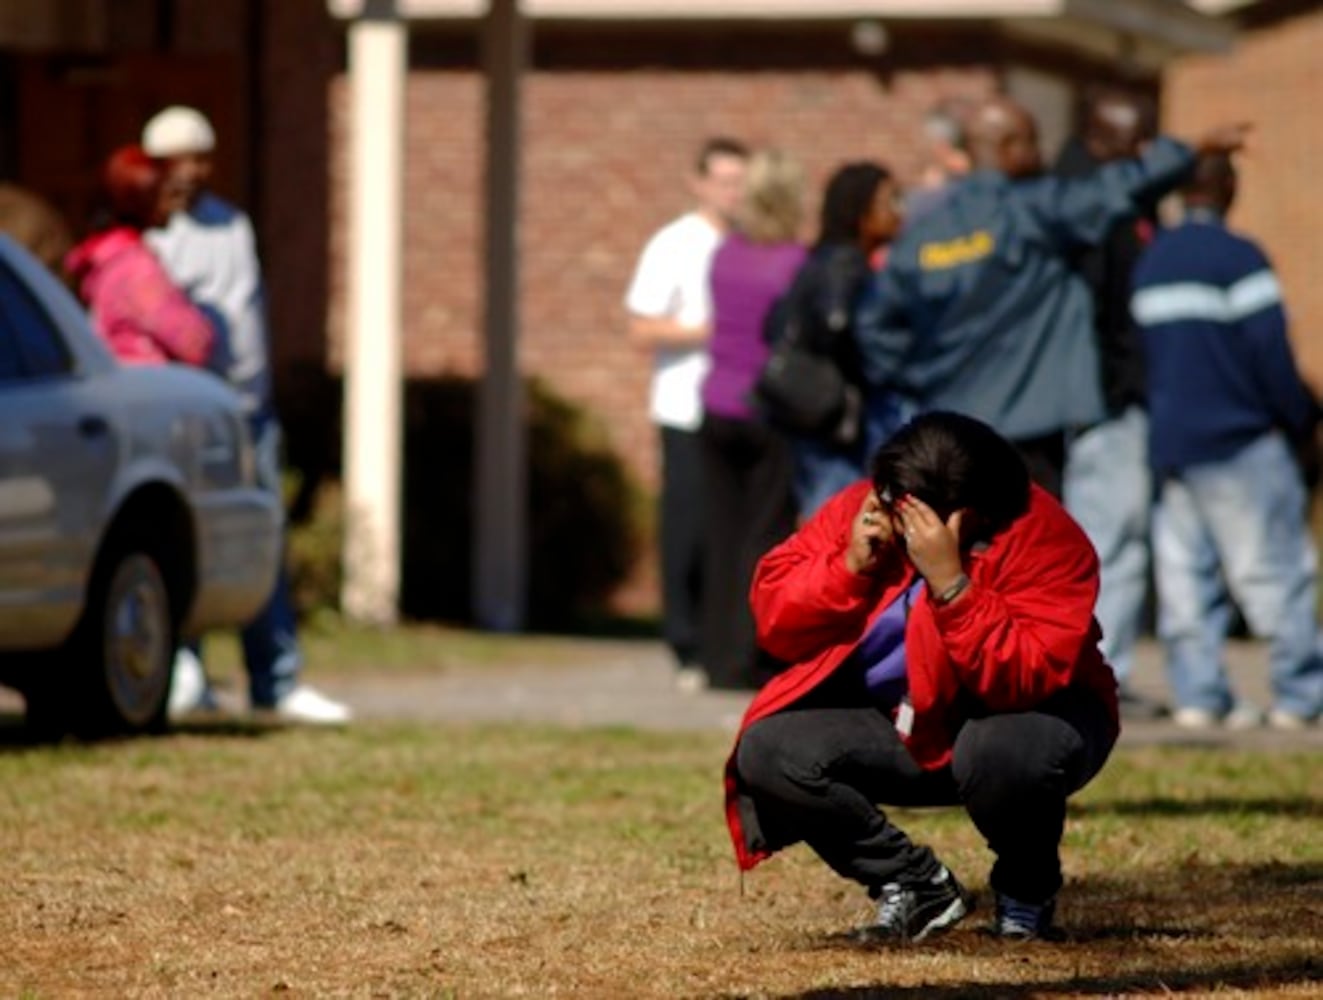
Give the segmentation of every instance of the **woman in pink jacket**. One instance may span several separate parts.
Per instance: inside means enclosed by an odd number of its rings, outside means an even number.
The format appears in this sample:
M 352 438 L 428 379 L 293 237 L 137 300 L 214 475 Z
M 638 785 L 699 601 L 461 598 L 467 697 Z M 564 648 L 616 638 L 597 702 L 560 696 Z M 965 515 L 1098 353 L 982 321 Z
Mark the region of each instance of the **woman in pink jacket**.
M 104 167 L 103 182 L 109 214 L 108 222 L 68 253 L 66 267 L 89 310 L 93 327 L 120 360 L 138 365 L 177 362 L 195 366 L 207 365 L 217 334 L 208 318 L 172 282 L 143 238 L 143 230 L 167 219 L 171 209 L 162 166 L 133 144 L 114 151 Z

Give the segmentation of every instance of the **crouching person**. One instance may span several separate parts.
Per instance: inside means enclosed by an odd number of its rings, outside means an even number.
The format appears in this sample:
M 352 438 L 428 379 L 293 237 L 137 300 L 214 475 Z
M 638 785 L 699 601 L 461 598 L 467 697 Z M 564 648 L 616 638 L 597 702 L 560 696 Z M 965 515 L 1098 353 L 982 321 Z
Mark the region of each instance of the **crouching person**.
M 1062 881 L 1059 851 L 1068 797 L 1100 771 L 1118 736 L 1116 683 L 1100 653 L 1093 611 L 1099 585 L 1098 561 L 1082 530 L 1050 495 L 1033 484 L 1015 448 L 977 420 L 950 413 L 929 413 L 904 426 L 873 458 L 873 479 L 843 489 L 794 535 L 761 559 L 750 594 L 760 642 L 769 653 L 795 665 L 764 687 L 750 705 L 726 770 L 727 816 L 739 864 L 745 871 L 792 842 L 804 841 L 837 873 L 862 885 L 876 903 L 876 919 L 858 932 L 869 939 L 920 940 L 957 924 L 973 902 L 943 862 L 890 821 L 880 806 L 962 805 L 997 857 L 989 881 L 997 897 L 993 933 L 1019 939 L 1055 936 L 1052 913 Z

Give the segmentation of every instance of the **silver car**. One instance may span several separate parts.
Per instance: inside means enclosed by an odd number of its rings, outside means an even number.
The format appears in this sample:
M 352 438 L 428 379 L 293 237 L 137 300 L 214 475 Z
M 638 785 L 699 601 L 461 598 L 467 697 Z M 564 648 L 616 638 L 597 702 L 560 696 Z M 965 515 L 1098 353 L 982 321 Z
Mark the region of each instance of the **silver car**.
M 91 734 L 144 731 L 164 724 L 175 643 L 208 628 L 241 625 L 255 617 L 272 589 L 281 552 L 281 512 L 277 498 L 257 487 L 252 446 L 238 399 L 220 379 L 201 371 L 175 366 L 121 366 L 90 328 L 82 308 L 64 287 L 12 240 L 0 235 L 0 681 L 24 693 L 30 722 L 42 728 Z

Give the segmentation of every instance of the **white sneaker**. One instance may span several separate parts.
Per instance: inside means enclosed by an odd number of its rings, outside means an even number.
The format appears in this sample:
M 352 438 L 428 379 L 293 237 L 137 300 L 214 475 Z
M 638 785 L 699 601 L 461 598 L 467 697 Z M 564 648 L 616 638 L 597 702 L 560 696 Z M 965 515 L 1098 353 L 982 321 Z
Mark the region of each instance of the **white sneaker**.
M 311 687 L 300 685 L 279 699 L 271 712 L 277 720 L 288 723 L 318 725 L 340 725 L 351 721 L 352 713 L 348 706 L 327 697 Z
M 1257 728 L 1264 724 L 1264 714 L 1259 707 L 1249 702 L 1237 702 L 1222 720 L 1224 726 L 1229 730 L 1243 731 Z
M 1219 721 L 1217 714 L 1209 710 L 1195 707 L 1183 707 L 1177 709 L 1172 716 L 1172 720 L 1175 725 L 1181 728 L 1193 730 L 1207 730 L 1216 727 Z
M 677 669 L 675 675 L 675 686 L 680 693 L 688 695 L 697 694 L 707 690 L 709 686 L 709 679 L 707 674 L 701 667 L 691 666 L 684 666 Z
M 202 662 L 192 650 L 181 646 L 177 651 L 174 659 L 167 713 L 170 719 L 179 719 L 195 712 L 215 710 L 216 706 Z
M 1312 724 L 1310 720 L 1294 713 L 1279 709 L 1274 709 L 1269 714 L 1267 720 L 1269 726 L 1274 729 L 1284 731 L 1302 731 L 1308 729 Z

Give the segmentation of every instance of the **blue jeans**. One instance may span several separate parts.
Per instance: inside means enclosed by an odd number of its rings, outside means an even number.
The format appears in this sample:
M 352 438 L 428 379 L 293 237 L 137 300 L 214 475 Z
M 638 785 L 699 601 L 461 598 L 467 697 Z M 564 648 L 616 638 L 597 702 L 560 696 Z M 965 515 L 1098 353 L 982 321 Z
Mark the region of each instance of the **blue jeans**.
M 1148 463 L 1148 417 L 1144 410 L 1134 405 L 1117 416 L 1095 426 L 1074 439 L 1069 446 L 1063 484 L 1064 504 L 1091 540 L 1100 560 L 1101 584 L 1095 613 L 1102 630 L 1101 650 L 1122 685 L 1131 675 L 1135 647 L 1140 634 L 1148 586 L 1150 555 L 1150 519 L 1152 504 L 1152 479 Z
M 1159 632 L 1166 646 L 1168 675 L 1177 705 L 1223 714 L 1236 702 L 1224 670 L 1223 647 L 1229 616 L 1228 591 L 1238 604 L 1255 636 L 1268 639 L 1271 682 L 1276 709 L 1309 719 L 1323 710 L 1323 658 L 1316 613 L 1316 552 L 1307 521 L 1307 492 L 1286 438 L 1275 432 L 1264 435 L 1226 461 L 1190 467 L 1162 482 L 1154 518 L 1154 545 L 1159 601 Z
M 240 636 L 249 683 L 250 704 L 255 708 L 271 708 L 297 685 L 303 655 L 297 640 L 296 619 L 282 546 L 282 557 L 274 588 L 264 607 L 252 621 L 241 630 Z M 280 470 L 281 428 L 275 417 L 254 417 L 249 420 L 254 444 L 258 485 L 266 490 L 280 494 Z M 201 640 L 190 646 L 201 657 Z
M 243 628 L 240 635 L 250 687 L 250 701 L 253 707 L 269 708 L 296 686 L 302 663 L 302 653 L 298 642 L 296 620 L 282 544 L 282 557 L 275 585 L 266 604 L 253 621 Z M 281 497 L 281 455 L 282 433 L 279 421 L 270 415 L 252 418 L 250 426 L 254 442 L 258 483 L 263 488 Z
M 870 392 L 865 399 L 862 429 L 859 440 L 847 447 L 834 446 L 817 438 L 797 437 L 793 442 L 795 466 L 794 477 L 794 491 L 797 508 L 801 521 L 809 518 L 829 499 L 842 489 L 869 475 L 872 457 L 879 447 L 916 414 L 918 408 L 906 398 L 883 392 Z

